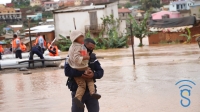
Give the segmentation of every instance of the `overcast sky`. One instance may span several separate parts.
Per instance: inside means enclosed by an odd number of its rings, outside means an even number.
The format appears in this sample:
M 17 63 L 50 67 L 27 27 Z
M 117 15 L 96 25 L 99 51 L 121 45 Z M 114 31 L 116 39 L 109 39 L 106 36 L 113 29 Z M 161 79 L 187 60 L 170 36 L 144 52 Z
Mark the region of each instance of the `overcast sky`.
M 10 3 L 12 1 L 10 0 L 0 0 L 0 4 Z M 56 1 L 60 1 L 58 0 L 53 0 Z

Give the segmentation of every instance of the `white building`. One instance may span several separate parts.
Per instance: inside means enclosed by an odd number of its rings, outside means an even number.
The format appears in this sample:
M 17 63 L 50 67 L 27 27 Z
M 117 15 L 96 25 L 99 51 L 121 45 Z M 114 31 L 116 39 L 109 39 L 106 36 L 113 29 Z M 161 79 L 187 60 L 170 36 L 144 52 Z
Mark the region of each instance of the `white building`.
M 118 3 L 116 2 L 112 3 L 103 5 L 96 5 L 84 6 L 70 7 L 53 11 L 54 15 L 55 32 L 56 37 L 59 37 L 59 33 L 60 34 L 64 36 L 70 36 L 70 32 L 76 29 L 81 31 L 84 33 L 88 31 L 89 31 L 92 33 L 100 33 L 103 28 L 103 26 L 101 18 L 105 16 L 110 16 L 111 14 L 115 17 L 113 18 L 119 18 L 118 13 Z
M 192 6 L 196 3 L 192 0 L 179 0 L 177 1 L 171 1 L 169 5 L 169 11 L 175 11 L 186 10 L 190 10 L 190 6 Z
M 59 8 L 59 3 L 57 2 L 44 2 L 44 5 L 45 11 L 49 11 L 54 10 Z

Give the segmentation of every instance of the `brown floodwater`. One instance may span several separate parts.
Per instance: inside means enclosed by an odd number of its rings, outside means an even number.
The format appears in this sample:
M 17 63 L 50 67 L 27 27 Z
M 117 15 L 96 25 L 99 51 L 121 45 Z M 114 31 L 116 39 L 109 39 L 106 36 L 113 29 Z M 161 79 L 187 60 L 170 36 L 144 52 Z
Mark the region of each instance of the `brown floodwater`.
M 191 44 L 187 45 L 172 45 L 146 46 L 142 48 L 135 47 L 136 66 L 133 65 L 131 48 L 102 50 L 95 51 L 98 57 L 103 55 L 104 59 L 99 59 L 100 62 L 105 71 L 104 78 L 97 80 L 98 92 L 103 96 L 100 100 L 100 112 L 200 112 L 200 58 L 200 50 L 196 44 Z M 71 97 L 70 92 L 65 85 L 67 79 L 64 75 L 63 69 L 57 68 L 39 68 L 30 70 L 33 73 L 29 75 L 23 75 L 23 72 L 13 69 L 9 69 L 0 71 L 0 112 L 70 112 L 71 104 Z M 180 99 L 181 101 L 179 86 L 175 86 L 176 82 L 183 79 L 193 80 L 196 84 L 192 89 L 190 98 L 191 104 L 189 107 L 185 108 L 180 105 Z M 62 53 L 63 58 L 67 53 Z M 188 102 L 184 100 L 184 104 Z

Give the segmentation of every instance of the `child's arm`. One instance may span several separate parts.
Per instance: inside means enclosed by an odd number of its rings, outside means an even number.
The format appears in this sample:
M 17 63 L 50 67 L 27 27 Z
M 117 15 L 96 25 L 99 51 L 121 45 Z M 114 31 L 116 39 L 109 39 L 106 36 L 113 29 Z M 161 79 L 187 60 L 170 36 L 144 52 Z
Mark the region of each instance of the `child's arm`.
M 89 54 L 85 55 L 87 56 L 82 56 L 80 52 L 82 50 L 80 48 L 76 48 L 75 50 L 74 48 L 74 52 L 73 57 L 76 63 L 82 64 L 80 63 L 84 60 L 89 60 L 90 58 Z

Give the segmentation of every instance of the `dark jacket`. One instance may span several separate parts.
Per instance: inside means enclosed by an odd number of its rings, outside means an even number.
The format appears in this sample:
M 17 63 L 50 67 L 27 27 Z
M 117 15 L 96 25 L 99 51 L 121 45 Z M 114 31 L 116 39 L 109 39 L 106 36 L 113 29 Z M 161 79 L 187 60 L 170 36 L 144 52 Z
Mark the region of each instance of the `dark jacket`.
M 65 61 L 64 73 L 65 71 L 65 76 L 69 77 L 68 78 L 67 84 L 66 84 L 70 90 L 71 91 L 76 91 L 78 87 L 73 77 L 81 77 L 84 73 L 83 71 L 79 71 L 70 67 L 70 65 L 66 62 Z M 96 82 L 96 79 L 101 79 L 103 77 L 104 71 L 101 67 L 101 66 L 94 53 L 93 53 L 90 55 L 89 66 L 92 70 L 94 73 L 94 82 Z M 88 88 L 87 89 L 88 91 Z

